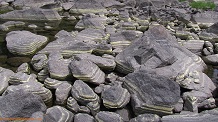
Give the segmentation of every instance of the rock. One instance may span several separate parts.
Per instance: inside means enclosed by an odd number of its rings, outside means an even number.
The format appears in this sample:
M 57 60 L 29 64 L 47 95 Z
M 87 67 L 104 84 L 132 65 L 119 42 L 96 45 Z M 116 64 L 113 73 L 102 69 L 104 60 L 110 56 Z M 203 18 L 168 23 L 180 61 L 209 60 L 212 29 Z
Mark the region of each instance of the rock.
M 183 110 L 183 106 L 184 102 L 182 98 L 180 98 L 177 104 L 174 105 L 174 110 L 173 111 L 177 113 L 181 112 Z
M 28 63 L 24 63 L 22 64 L 18 67 L 16 72 L 21 72 L 25 73 L 30 74 L 30 67 Z
M 44 54 L 36 54 L 36 56 L 35 54 L 31 60 L 31 63 L 34 69 L 34 70 L 39 71 L 46 67 L 47 65 L 48 59 L 46 55 Z
M 49 76 L 49 73 L 47 69 L 44 69 L 40 71 L 37 75 L 37 77 L 39 81 L 44 82 L 46 78 L 50 77 Z
M 206 31 L 210 33 L 218 34 L 217 28 L 218 26 L 218 22 L 215 23 L 209 27 Z
M 85 106 L 80 106 L 78 110 L 78 113 L 83 113 L 90 114 L 90 112 L 91 112 L 89 108 Z
M 0 83 L 0 95 L 6 90 L 9 85 L 8 82 L 10 78 L 10 76 L 14 74 L 14 72 L 8 69 L 7 69 L 0 67 L 0 80 L 1 78 Z
M 23 90 L 18 90 L 18 91 L 11 93 L 8 94 L 4 96 L 0 99 L 0 108 L 1 106 L 0 113 L 1 113 L 0 117 L 3 118 L 15 118 L 19 117 L 22 118 L 26 118 L 31 117 L 32 114 L 38 111 L 40 111 L 44 113 L 46 111 L 46 107 L 41 98 L 37 95 L 35 95 L 31 93 L 22 91 Z M 14 109 L 11 109 L 12 108 Z
M 130 120 L 129 122 L 161 122 L 161 118 L 157 115 L 153 114 L 142 114 Z
M 210 33 L 203 31 L 199 33 L 199 38 L 206 41 L 217 42 L 218 40 L 218 36 L 217 35 L 213 33 Z
M 72 2 L 66 2 L 68 3 L 63 3 L 62 6 L 65 11 L 67 11 L 71 9 L 71 7 L 76 3 Z
M 40 21 L 44 20 L 48 21 L 55 20 L 61 20 L 61 16 L 59 15 L 57 11 L 50 9 L 44 9 L 36 8 L 32 8 L 30 9 L 20 10 L 16 10 L 3 14 L 0 15 L 0 19 L 5 20 L 35 20 Z
M 58 80 L 66 80 L 71 77 L 71 74 L 69 69 L 68 66 L 70 64 L 71 60 L 69 59 L 64 59 L 62 55 L 61 54 L 56 52 L 57 53 L 50 53 L 48 61 L 48 72 L 49 70 L 50 77 Z
M 157 25 L 145 32 L 143 36 L 138 40 L 134 42 L 122 52 L 117 55 L 115 60 L 117 64 L 116 69 L 120 72 L 126 74 L 130 73 L 138 69 L 153 70 L 158 74 L 173 78 L 174 76 L 174 78 L 181 72 L 188 72 L 192 70 L 194 70 L 203 71 L 203 70 L 206 66 L 200 57 L 192 53 L 186 49 L 178 45 L 176 38 L 171 35 L 163 26 L 159 25 Z
M 56 89 L 63 83 L 65 82 L 57 80 L 56 79 L 52 79 L 48 77 L 48 78 L 45 79 L 44 86 L 49 89 Z
M 118 76 L 114 73 L 113 72 L 109 74 L 106 76 L 106 81 L 111 82 L 112 82 L 116 81 L 119 76 Z
M 193 15 L 193 22 L 199 24 L 206 25 L 208 27 L 212 25 L 217 22 L 217 15 L 216 17 L 217 13 L 218 12 L 212 11 L 203 11 L 205 12 L 200 12 L 196 14 Z
M 75 3 L 70 10 L 70 13 L 80 14 L 91 13 L 99 13 L 104 12 L 104 13 L 108 11 L 102 6 L 103 5 L 99 2 L 101 1 L 93 0 L 84 0 L 76 1 L 74 0 Z
M 56 91 L 55 92 L 56 99 L 55 102 L 57 105 L 66 105 L 68 96 L 70 95 L 71 87 L 72 87 L 71 84 L 64 82 L 66 83 L 63 83 L 57 87 Z
M 9 81 L 8 82 L 13 85 L 17 85 L 30 82 L 37 82 L 36 77 L 37 76 L 32 75 L 34 74 L 29 75 L 25 73 L 21 72 L 16 72 L 18 73 L 15 73 L 9 77 Z
M 110 108 L 121 108 L 125 106 L 129 103 L 130 99 L 130 93 L 120 85 L 114 85 L 109 88 L 105 90 L 101 93 L 101 98 L 103 99 L 103 103 L 105 107 Z
M 72 122 L 74 117 L 74 114 L 63 107 L 59 106 L 54 106 L 52 107 L 47 109 L 45 117 L 45 120 L 48 122 Z
M 31 55 L 33 54 L 48 42 L 48 41 L 47 37 L 39 35 L 37 35 L 28 31 L 11 31 L 13 32 L 9 32 L 6 37 L 7 47 L 7 48 L 11 53 L 21 55 Z
M 38 28 L 38 26 L 34 24 L 31 24 L 27 26 L 29 27 L 27 28 L 34 29 Z
M 39 0 L 41 1 L 37 0 L 16 0 L 13 2 L 13 6 L 18 7 L 33 7 L 38 8 L 44 5 L 53 3 L 56 1 L 54 0 Z
M 218 112 L 218 110 L 217 109 L 213 109 L 211 110 L 207 110 L 200 113 L 191 113 L 185 114 L 173 115 L 165 116 L 160 120 L 163 122 L 216 122 L 218 118 L 217 116 Z
M 21 64 L 29 62 L 31 59 L 27 57 L 10 57 L 12 58 L 8 58 L 6 63 L 10 65 L 11 66 L 15 67 L 19 67 Z
M 89 82 L 93 84 L 97 84 L 97 85 L 101 84 L 105 82 L 105 73 L 101 71 L 99 67 L 95 64 L 90 61 L 86 60 L 82 60 L 76 61 L 78 60 L 72 60 L 69 66 L 71 70 L 71 72 L 75 78 L 82 80 L 86 82 Z
M 151 113 L 161 115 L 172 114 L 173 106 L 179 101 L 180 97 L 180 88 L 178 84 L 168 78 L 164 76 L 162 76 L 154 72 L 150 71 L 141 70 L 133 73 L 128 74 L 123 81 L 124 81 L 124 85 L 128 90 L 131 94 L 131 97 L 133 109 L 136 115 L 147 113 Z
M 101 55 L 108 54 L 112 54 L 112 46 L 110 44 L 101 43 L 97 45 L 96 45 L 94 50 L 93 51 L 94 54 Z
M 100 29 L 104 29 L 108 18 L 105 16 L 99 16 L 91 14 L 87 14 L 86 16 L 85 14 L 75 26 L 76 29 L 82 29 L 89 28 Z
M 202 58 L 206 64 L 214 65 L 218 65 L 218 54 L 212 54 L 214 55 L 210 55 L 202 57 Z
M 181 42 L 181 45 L 188 49 L 189 50 L 193 53 L 195 53 L 197 55 L 201 55 L 202 49 L 203 51 L 204 41 L 202 40 L 189 40 L 187 41 Z
M 124 108 L 116 110 L 115 113 L 119 114 L 123 119 L 124 122 L 129 122 L 130 119 L 133 118 L 133 114 L 130 109 L 131 108 L 124 107 Z
M 103 70 L 109 71 L 113 71 L 116 65 L 115 61 L 112 59 L 105 58 L 98 56 L 93 55 L 88 53 L 87 54 L 83 53 L 85 54 L 78 54 L 74 56 L 75 59 L 82 60 L 88 60 L 94 63 L 100 68 Z
M 25 121 L 28 122 L 44 122 L 44 113 L 40 111 L 33 113 L 30 118 L 34 118 L 31 120 L 32 119 Z
M 121 118 L 120 115 L 113 112 L 103 111 L 101 111 L 98 113 L 97 114 L 95 117 L 96 121 L 99 122 L 103 122 L 101 121 L 106 122 L 123 122 L 122 116 Z
M 95 115 L 95 113 L 99 112 L 100 108 L 99 100 L 100 100 L 97 94 L 95 93 L 94 92 L 87 84 L 80 80 L 76 80 L 73 85 L 71 92 L 72 96 L 81 104 L 84 105 L 90 109 L 92 114 Z
M 94 118 L 91 116 L 87 114 L 79 113 L 75 115 L 74 118 L 74 122 L 95 122 Z
M 0 25 L 0 30 L 4 31 L 8 31 L 10 29 L 8 28 L 15 27 L 23 26 L 26 24 L 24 22 L 18 21 L 8 21 Z
M 77 102 L 73 97 L 69 97 L 67 100 L 67 106 L 66 106 L 68 110 L 69 110 L 74 113 L 77 113 L 78 112 L 80 107 Z

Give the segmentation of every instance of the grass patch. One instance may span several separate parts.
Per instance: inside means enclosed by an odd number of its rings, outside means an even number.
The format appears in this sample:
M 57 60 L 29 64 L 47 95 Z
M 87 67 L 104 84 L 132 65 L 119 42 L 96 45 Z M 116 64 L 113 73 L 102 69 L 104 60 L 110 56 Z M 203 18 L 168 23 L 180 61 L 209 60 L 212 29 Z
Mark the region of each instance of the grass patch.
M 214 2 L 208 1 L 198 1 L 194 2 L 194 1 L 190 3 L 190 6 L 193 8 L 202 9 L 206 10 L 204 9 L 210 9 L 214 10 L 216 8 L 216 4 L 215 6 Z

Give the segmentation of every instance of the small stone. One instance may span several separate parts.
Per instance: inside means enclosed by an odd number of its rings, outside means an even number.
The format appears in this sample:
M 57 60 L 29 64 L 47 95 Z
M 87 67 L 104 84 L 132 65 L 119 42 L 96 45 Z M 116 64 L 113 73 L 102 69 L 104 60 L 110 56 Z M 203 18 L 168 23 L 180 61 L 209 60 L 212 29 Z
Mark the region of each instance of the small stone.
M 30 74 L 30 68 L 28 63 L 24 63 L 22 64 L 18 67 L 16 72 L 21 72 L 25 73 Z
M 95 122 L 95 121 L 94 117 L 90 116 L 89 114 L 79 113 L 75 115 L 74 118 L 74 122 Z
M 77 102 L 73 97 L 69 97 L 67 100 L 67 109 L 74 113 L 77 113 L 78 112 L 80 107 Z
M 130 120 L 129 122 L 160 122 L 161 120 L 161 119 L 158 115 L 152 114 L 143 114 L 139 115 L 136 117 Z
M 56 91 L 55 92 L 56 99 L 55 102 L 57 105 L 66 105 L 68 96 L 70 95 L 71 87 L 72 87 L 71 84 L 70 84 L 66 82 L 64 83 L 63 83 L 57 87 Z
M 106 122 L 123 122 L 123 120 L 121 116 L 120 115 L 113 112 L 104 111 L 100 111 L 100 112 L 96 114 L 95 118 L 97 122 L 103 122 L 101 121 Z

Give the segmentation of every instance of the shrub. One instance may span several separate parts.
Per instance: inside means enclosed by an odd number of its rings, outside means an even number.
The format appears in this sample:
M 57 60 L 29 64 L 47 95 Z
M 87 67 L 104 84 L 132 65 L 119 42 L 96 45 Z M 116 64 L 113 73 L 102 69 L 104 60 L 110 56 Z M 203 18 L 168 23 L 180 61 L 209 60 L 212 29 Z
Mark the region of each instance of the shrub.
M 210 9 L 214 10 L 216 8 L 216 4 L 215 6 L 214 2 L 208 1 L 198 1 L 194 2 L 194 1 L 190 3 L 190 5 L 192 8 L 203 9 Z

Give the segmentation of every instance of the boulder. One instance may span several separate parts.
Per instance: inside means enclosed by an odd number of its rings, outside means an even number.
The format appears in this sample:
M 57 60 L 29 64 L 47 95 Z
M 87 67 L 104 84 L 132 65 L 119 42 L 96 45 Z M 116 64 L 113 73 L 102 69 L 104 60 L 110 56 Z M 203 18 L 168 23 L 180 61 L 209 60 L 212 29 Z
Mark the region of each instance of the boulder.
M 55 2 L 55 0 L 15 0 L 12 4 L 14 5 L 12 6 L 19 7 L 33 7 L 38 8 L 42 6 L 47 4 L 51 4 Z
M 206 64 L 215 65 L 215 66 L 218 65 L 218 54 L 212 54 L 214 55 L 210 55 L 202 57 L 202 58 Z
M 99 111 L 101 112 L 97 113 L 95 117 L 96 121 L 97 122 L 103 122 L 101 121 L 106 122 L 123 122 L 122 116 L 121 118 L 120 115 L 113 112 L 103 111 Z
M 203 12 L 199 12 L 193 15 L 193 20 L 191 20 L 195 23 L 205 25 L 208 27 L 212 25 L 217 22 L 217 17 L 218 19 L 217 14 L 217 12 L 215 11 L 205 11 Z
M 68 110 L 69 110 L 74 113 L 77 113 L 79 111 L 80 107 L 77 102 L 73 97 L 69 97 L 67 100 L 67 106 L 66 106 Z
M 44 86 L 49 89 L 53 89 L 55 90 L 63 83 L 65 82 L 57 80 L 56 79 L 52 79 L 48 77 L 49 78 L 46 78 L 44 82 Z
M 95 122 L 95 121 L 94 117 L 90 116 L 89 114 L 79 113 L 75 115 L 74 118 L 74 122 Z
M 9 32 L 6 37 L 7 47 L 7 48 L 11 53 L 21 55 L 31 55 L 35 53 L 37 51 L 48 42 L 48 41 L 47 37 L 39 35 L 37 35 L 28 31 L 11 31 L 13 32 Z
M 193 53 L 197 55 L 201 55 L 203 48 L 204 44 L 204 40 L 190 40 L 186 41 L 182 41 L 180 44 L 185 47 L 185 48 L 189 50 Z
M 28 63 L 24 63 L 22 64 L 17 68 L 16 72 L 21 72 L 25 73 L 30 74 L 30 67 Z
M 31 63 L 34 69 L 34 70 L 39 71 L 46 67 L 47 67 L 47 63 L 48 59 L 46 55 L 44 54 L 37 54 L 33 56 L 31 60 Z
M 16 27 L 23 26 L 26 24 L 24 22 L 18 21 L 8 21 L 0 25 L 0 30 L 4 31 L 8 31 L 11 27 Z
M 153 114 L 140 114 L 142 115 L 138 115 L 137 117 L 131 119 L 129 122 L 161 122 L 161 118 L 157 115 Z
M 10 76 L 14 74 L 14 72 L 8 69 L 7 69 L 0 67 L 0 80 L 1 78 L 0 83 L 0 95 L 6 90 L 9 85 L 8 81 L 10 80 Z
M 60 15 L 59 15 L 57 11 L 50 9 L 46 9 L 34 8 L 30 8 L 32 9 L 16 10 L 3 14 L 0 15 L 0 19 L 7 20 L 35 20 L 40 21 L 44 20 L 48 21 L 55 20 L 60 20 L 62 19 Z
M 150 113 L 159 115 L 163 115 L 172 114 L 173 106 L 179 101 L 180 97 L 180 88 L 178 84 L 172 80 L 165 76 L 160 75 L 152 71 L 140 70 L 133 73 L 128 74 L 123 80 L 124 81 L 124 85 L 128 90 L 131 94 L 131 97 L 133 109 L 136 115 L 147 113 Z
M 59 86 L 57 88 L 55 92 L 56 99 L 55 102 L 57 105 L 66 105 L 68 96 L 70 95 L 71 87 L 72 87 L 71 84 L 70 84 L 66 82 L 64 83 L 63 83 Z

